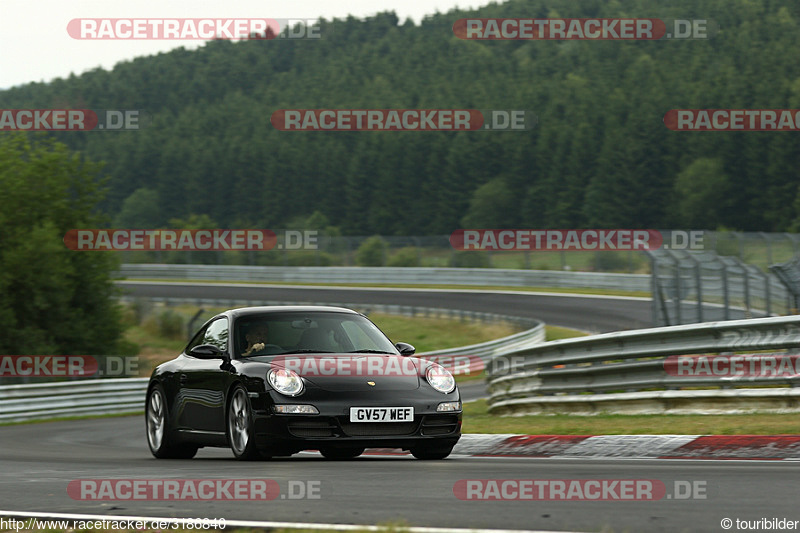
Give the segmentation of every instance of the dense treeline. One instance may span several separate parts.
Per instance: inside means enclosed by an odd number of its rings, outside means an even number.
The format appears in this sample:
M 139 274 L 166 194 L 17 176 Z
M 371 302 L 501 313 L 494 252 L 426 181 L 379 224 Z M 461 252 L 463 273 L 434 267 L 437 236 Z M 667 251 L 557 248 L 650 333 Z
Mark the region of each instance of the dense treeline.
M 109 254 L 72 252 L 64 246 L 63 236 L 71 228 L 92 226 L 103 221 L 91 211 L 102 197 L 99 165 L 70 152 L 62 145 L 40 136 L 26 136 L 22 134 L 8 134 L 0 137 L 0 183 L 5 209 L 0 210 L 0 354 L 75 355 L 119 354 L 131 347 L 122 339 L 121 313 L 115 299 L 117 292 L 110 278 L 117 266 L 117 258 Z
M 101 208 L 121 227 L 155 227 L 202 213 L 222 227 L 287 227 L 317 210 L 348 234 L 446 234 L 459 227 L 688 227 L 773 231 L 800 230 L 799 157 L 797 133 L 694 133 L 669 131 L 661 121 L 666 110 L 677 108 L 800 108 L 800 4 L 795 0 L 676 0 L 666 5 L 655 0 L 518 0 L 477 10 L 433 15 L 416 25 L 387 12 L 371 18 L 323 21 L 320 40 L 214 41 L 193 52 L 183 49 L 119 64 L 111 71 L 98 70 L 45 84 L 35 83 L 0 92 L 0 107 L 144 108 L 154 119 L 149 128 L 136 132 L 60 134 L 59 139 L 93 159 L 106 161 L 111 188 Z M 452 34 L 453 21 L 465 17 L 642 17 L 714 19 L 722 30 L 713 39 L 651 42 L 507 41 L 462 41 Z M 280 132 L 268 123 L 272 112 L 284 108 L 453 108 L 534 110 L 540 122 L 529 132 L 328 132 Z

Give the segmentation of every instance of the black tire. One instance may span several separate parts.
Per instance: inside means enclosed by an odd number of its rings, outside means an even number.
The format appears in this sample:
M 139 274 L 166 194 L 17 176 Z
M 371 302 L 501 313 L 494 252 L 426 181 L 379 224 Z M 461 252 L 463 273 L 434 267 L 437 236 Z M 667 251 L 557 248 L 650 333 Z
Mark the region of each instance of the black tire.
M 229 445 L 234 456 L 238 460 L 250 460 L 270 458 L 261 454 L 255 444 L 253 425 L 253 416 L 247 392 L 242 385 L 236 384 L 233 389 L 226 411 L 226 432 Z
M 324 448 L 320 449 L 320 453 L 327 459 L 332 460 L 343 460 L 352 459 L 359 456 L 365 452 L 365 448 L 350 448 L 333 447 L 329 448 Z
M 443 447 L 434 448 L 418 447 L 410 450 L 412 455 L 416 458 L 422 460 L 440 460 L 449 456 L 452 452 L 453 446 L 441 448 Z
M 148 445 L 152 454 L 158 459 L 191 459 L 196 455 L 198 447 L 175 442 L 171 429 L 165 394 L 163 388 L 159 383 L 148 390 L 145 406 L 145 426 Z

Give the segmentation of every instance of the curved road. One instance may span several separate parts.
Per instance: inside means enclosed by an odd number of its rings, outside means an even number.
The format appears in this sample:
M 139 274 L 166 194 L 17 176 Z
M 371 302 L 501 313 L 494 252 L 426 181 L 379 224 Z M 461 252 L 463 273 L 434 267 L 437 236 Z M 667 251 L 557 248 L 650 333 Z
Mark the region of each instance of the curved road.
M 307 302 L 333 304 L 344 302 L 362 304 L 385 304 L 460 309 L 540 319 L 547 323 L 596 333 L 626 329 L 636 329 L 653 326 L 650 299 L 637 298 L 541 293 L 518 291 L 485 291 L 465 289 L 412 289 L 290 286 L 211 283 L 123 281 L 117 283 L 130 296 L 170 298 L 225 299 L 251 301 L 255 304 L 266 301 Z

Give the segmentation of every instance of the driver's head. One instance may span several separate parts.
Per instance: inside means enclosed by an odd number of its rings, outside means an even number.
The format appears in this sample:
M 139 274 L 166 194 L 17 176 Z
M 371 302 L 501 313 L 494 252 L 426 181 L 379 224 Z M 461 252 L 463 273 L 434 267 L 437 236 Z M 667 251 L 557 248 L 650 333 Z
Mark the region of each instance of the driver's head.
M 258 342 L 264 342 L 267 340 L 269 329 L 267 323 L 263 322 L 252 325 L 248 330 L 245 336 L 248 343 L 252 344 Z

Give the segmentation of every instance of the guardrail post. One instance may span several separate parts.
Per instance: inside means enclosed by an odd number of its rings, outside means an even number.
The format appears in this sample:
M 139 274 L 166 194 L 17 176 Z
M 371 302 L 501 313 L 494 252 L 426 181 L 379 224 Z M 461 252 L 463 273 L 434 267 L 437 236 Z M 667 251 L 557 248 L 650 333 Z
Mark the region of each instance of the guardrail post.
M 676 324 L 682 324 L 682 312 L 681 308 L 682 304 L 681 289 L 680 262 L 676 257 L 675 262 L 675 301 L 676 305 L 675 309 L 676 317 Z
M 764 277 L 765 287 L 765 296 L 766 304 L 765 302 L 766 312 L 766 316 L 771 316 L 771 291 L 769 274 L 763 273 Z
M 798 254 L 798 249 L 797 240 L 789 233 L 784 233 L 784 234 L 789 240 L 792 246 L 793 254 L 793 256 Z
M 746 318 L 752 318 L 751 308 L 750 291 L 750 285 L 748 272 L 745 269 L 744 278 L 745 305 L 745 314 Z
M 697 292 L 698 308 L 698 322 L 704 322 L 703 309 L 703 299 L 702 282 L 701 267 L 700 263 L 697 259 L 692 256 L 690 256 L 695 262 L 695 272 Z
M 729 321 L 730 317 L 730 306 L 729 293 L 728 276 L 727 265 L 723 264 L 721 269 L 722 283 L 723 294 L 724 304 L 723 310 L 724 314 L 724 319 Z

